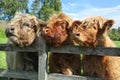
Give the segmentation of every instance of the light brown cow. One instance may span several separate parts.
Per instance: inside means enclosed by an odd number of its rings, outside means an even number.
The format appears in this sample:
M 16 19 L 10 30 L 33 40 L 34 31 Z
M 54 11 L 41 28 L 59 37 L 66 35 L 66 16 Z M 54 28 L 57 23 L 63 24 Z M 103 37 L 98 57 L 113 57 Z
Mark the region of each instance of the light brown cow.
M 72 32 L 72 36 L 75 41 L 82 46 L 89 47 L 98 47 L 96 46 L 103 47 L 115 47 L 114 43 L 112 41 L 107 34 L 110 29 L 114 23 L 114 20 L 108 19 L 98 16 L 93 16 L 95 17 L 91 17 L 84 19 L 86 20 L 80 21 L 74 21 L 72 25 L 72 27 L 75 27 L 71 29 L 73 30 Z M 120 57 L 106 56 L 100 56 L 88 55 L 84 55 L 82 62 L 83 67 L 83 71 L 84 75 L 90 76 L 94 76 L 104 78 L 111 80 L 120 80 Z
M 35 16 L 28 14 L 16 13 L 16 15 L 14 17 L 7 26 L 6 29 L 5 33 L 6 33 L 7 38 L 9 39 L 9 43 L 11 43 L 19 47 L 24 47 L 31 46 L 35 41 L 36 43 L 37 38 L 36 40 L 37 37 L 40 33 L 41 28 L 44 24 L 45 26 L 45 22 L 42 21 L 37 19 Z M 7 52 L 7 59 L 6 57 L 7 61 L 8 69 L 22 71 L 20 70 L 29 71 L 38 71 L 38 54 L 35 52 Z M 20 80 L 22 79 L 18 79 L 16 80 Z
M 70 30 L 70 25 L 71 25 L 73 20 L 69 17 L 63 13 L 58 14 L 54 15 L 51 17 L 50 18 L 47 23 L 47 26 L 43 28 L 41 34 L 42 32 L 42 35 L 45 39 L 48 44 L 56 47 L 60 47 L 60 46 L 73 44 L 73 41 L 71 40 L 70 33 L 69 28 Z M 69 75 L 80 75 L 80 55 L 74 54 L 65 54 L 55 53 L 51 53 L 50 56 L 49 61 L 50 69 L 50 73 L 59 73 Z

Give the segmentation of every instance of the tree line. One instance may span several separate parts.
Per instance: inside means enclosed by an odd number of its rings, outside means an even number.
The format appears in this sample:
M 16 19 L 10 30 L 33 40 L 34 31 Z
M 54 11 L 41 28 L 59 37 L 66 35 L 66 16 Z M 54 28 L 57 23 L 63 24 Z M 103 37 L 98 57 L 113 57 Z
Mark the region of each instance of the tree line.
M 112 28 L 110 32 L 109 31 L 109 35 L 111 39 L 116 41 L 120 41 L 120 27 L 116 28 Z
M 10 20 L 12 17 L 13 19 L 13 17 L 16 12 L 29 13 L 35 15 L 37 15 L 35 16 L 43 20 L 47 20 L 51 14 L 55 13 L 60 12 L 62 8 L 61 1 L 59 0 L 0 0 L 0 19 L 3 20 Z

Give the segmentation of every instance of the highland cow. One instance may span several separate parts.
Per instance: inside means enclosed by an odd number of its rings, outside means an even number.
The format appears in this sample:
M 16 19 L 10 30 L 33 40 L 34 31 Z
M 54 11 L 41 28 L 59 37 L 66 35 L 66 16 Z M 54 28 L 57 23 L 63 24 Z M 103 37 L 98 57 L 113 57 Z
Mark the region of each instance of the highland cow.
M 88 47 L 92 47 L 94 48 L 98 46 L 101 47 L 115 47 L 114 43 L 112 41 L 109 37 L 108 34 L 107 34 L 110 29 L 114 23 L 114 20 L 104 18 L 99 16 L 94 16 L 96 17 L 91 17 L 86 19 L 82 21 L 74 21 L 72 25 L 73 28 L 71 29 L 73 30 L 72 33 L 72 38 L 74 41 L 82 46 Z M 106 56 L 102 56 L 88 55 L 84 55 L 83 58 L 82 62 L 83 70 L 83 74 L 87 76 L 92 76 L 104 78 L 108 80 L 120 80 L 120 57 Z
M 6 33 L 7 38 L 9 39 L 9 43 L 10 43 L 19 47 L 25 47 L 30 46 L 35 42 L 38 40 L 36 39 L 39 35 L 40 33 L 41 27 L 45 25 L 45 22 L 42 21 L 37 19 L 35 16 L 28 14 L 16 13 L 16 15 L 14 17 L 7 26 L 6 29 L 5 33 Z M 27 71 L 38 71 L 38 53 L 34 52 L 7 52 L 7 59 L 6 57 L 7 61 L 8 69 L 22 71 L 20 70 Z M 16 80 L 20 80 L 22 79 L 18 79 Z
M 73 20 L 69 17 L 63 13 L 61 13 L 57 15 L 53 15 L 52 18 L 51 16 L 47 23 L 48 24 L 44 27 L 43 28 L 41 34 L 42 32 L 42 35 L 45 39 L 48 44 L 55 47 L 59 47 L 65 45 L 73 45 L 73 41 L 71 40 L 70 33 L 71 33 L 69 29 L 70 29 L 70 25 L 72 24 Z M 80 55 L 76 54 L 65 54 L 55 53 L 51 53 L 49 59 L 50 73 L 59 73 L 67 75 L 80 75 Z

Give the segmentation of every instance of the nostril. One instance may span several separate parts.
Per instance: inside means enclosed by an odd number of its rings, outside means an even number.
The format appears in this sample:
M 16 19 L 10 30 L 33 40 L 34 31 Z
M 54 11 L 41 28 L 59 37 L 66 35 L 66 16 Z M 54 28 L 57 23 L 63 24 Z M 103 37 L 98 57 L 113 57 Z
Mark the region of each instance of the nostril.
M 11 28 L 10 31 L 14 31 L 15 29 L 16 28 Z
M 45 30 L 45 33 L 48 33 L 48 30 Z
M 75 34 L 76 36 L 80 36 L 80 34 Z
M 15 30 L 15 28 L 10 26 L 8 26 L 5 31 L 6 34 L 13 34 Z
M 7 27 L 5 31 L 5 33 L 7 37 L 14 36 L 15 28 L 11 27 Z
M 15 31 L 15 28 L 11 27 L 9 27 L 8 30 L 11 34 L 12 33 Z

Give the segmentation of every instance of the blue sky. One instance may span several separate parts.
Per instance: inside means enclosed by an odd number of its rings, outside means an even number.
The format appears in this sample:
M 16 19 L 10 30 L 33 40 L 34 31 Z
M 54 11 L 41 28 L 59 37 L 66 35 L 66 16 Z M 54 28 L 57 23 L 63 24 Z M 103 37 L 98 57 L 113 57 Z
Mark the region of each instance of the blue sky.
M 117 28 L 119 26 L 120 28 L 120 0 L 61 0 L 62 4 L 62 8 L 63 12 L 70 16 L 72 18 L 76 20 L 79 20 L 77 19 L 81 20 L 88 17 L 93 16 L 102 16 L 110 19 L 114 19 L 115 20 L 115 24 L 113 26 Z

